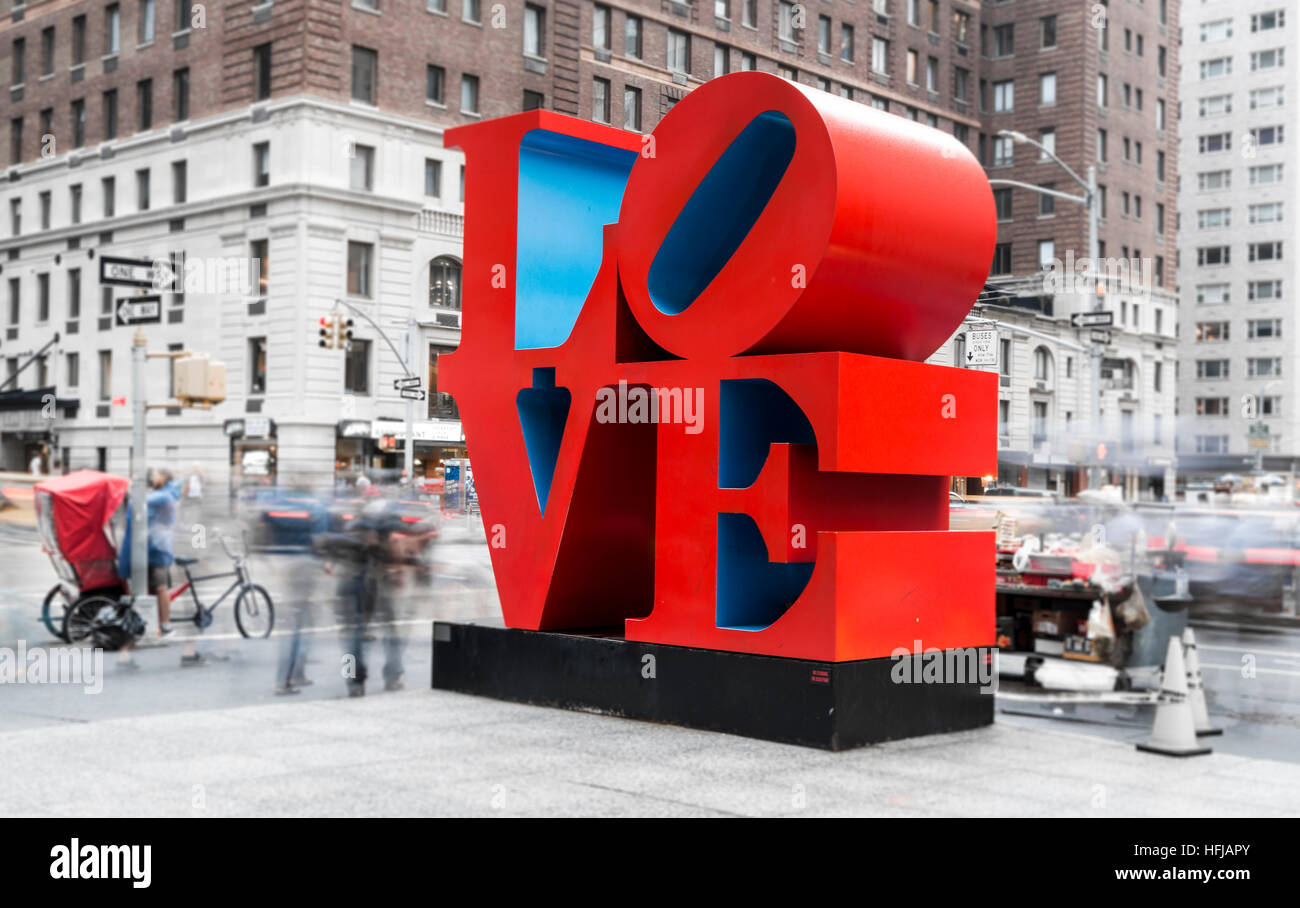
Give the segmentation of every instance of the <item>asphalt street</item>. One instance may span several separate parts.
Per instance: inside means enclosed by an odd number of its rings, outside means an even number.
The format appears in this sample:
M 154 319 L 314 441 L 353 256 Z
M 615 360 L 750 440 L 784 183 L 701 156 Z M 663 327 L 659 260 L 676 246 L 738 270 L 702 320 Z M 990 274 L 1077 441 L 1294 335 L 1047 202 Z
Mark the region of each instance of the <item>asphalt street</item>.
M 268 587 L 278 605 L 278 626 L 267 640 L 244 640 L 235 629 L 229 600 L 217 609 L 213 625 L 200 634 L 177 619 L 177 634 L 160 645 L 154 641 L 136 651 L 137 670 L 118 666 L 115 654 L 106 653 L 103 692 L 91 697 L 72 685 L 7 685 L 0 696 L 0 730 L 12 730 L 117 718 L 346 697 L 343 629 L 332 605 L 332 587 L 327 579 L 312 594 L 312 622 L 304 636 L 309 648 L 307 675 L 314 682 L 293 696 L 275 694 L 278 662 L 293 633 L 285 616 L 295 596 L 292 580 L 293 555 L 254 555 L 249 563 L 254 580 Z M 1221 625 L 1199 627 L 1198 640 L 1211 717 L 1226 733 L 1210 742 L 1218 752 L 1300 763 L 1300 633 L 1240 628 Z M 486 542 L 479 522 L 450 519 L 433 552 L 427 577 L 408 576 L 398 594 L 392 630 L 401 635 L 404 678 L 408 690 L 429 687 L 432 619 L 499 616 Z M 38 619 L 40 604 L 56 575 L 31 532 L 0 525 L 0 646 L 37 646 L 55 643 Z M 1150 732 L 1150 707 L 1032 707 L 1000 701 L 999 722 L 1125 741 L 1141 741 Z M 204 572 L 228 570 L 229 562 L 217 547 L 200 551 Z M 210 660 L 202 667 L 181 667 L 180 654 L 192 640 Z M 375 676 L 382 661 L 384 627 L 373 628 L 369 645 Z M 220 594 L 229 580 L 204 584 L 204 599 Z M 367 696 L 387 696 L 376 676 L 367 687 Z M 181 619 L 188 609 L 178 603 L 174 617 Z

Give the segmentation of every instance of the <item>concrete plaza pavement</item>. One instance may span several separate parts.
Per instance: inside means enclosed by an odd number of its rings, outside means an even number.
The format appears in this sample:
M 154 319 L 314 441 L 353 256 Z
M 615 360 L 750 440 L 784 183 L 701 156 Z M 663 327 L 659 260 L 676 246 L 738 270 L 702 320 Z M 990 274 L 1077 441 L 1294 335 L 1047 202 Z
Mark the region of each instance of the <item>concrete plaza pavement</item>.
M 997 723 L 986 729 L 903 741 L 835 753 L 592 714 L 506 703 L 443 691 L 411 690 L 356 699 L 296 701 L 45 726 L 0 733 L 0 814 L 7 816 L 389 816 L 403 815 L 596 816 L 1300 816 L 1300 777 L 1294 764 L 1223 754 L 1178 760 L 1135 751 L 1133 745 L 1097 737 Z

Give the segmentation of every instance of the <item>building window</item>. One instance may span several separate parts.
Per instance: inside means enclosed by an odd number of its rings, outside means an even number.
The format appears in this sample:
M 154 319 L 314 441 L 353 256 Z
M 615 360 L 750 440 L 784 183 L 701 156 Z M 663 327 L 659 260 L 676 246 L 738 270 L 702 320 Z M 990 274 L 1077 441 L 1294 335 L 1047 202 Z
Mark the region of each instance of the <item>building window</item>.
M 75 352 L 70 352 L 66 354 L 65 362 L 66 368 L 66 383 L 67 387 L 74 389 L 79 387 L 79 354 Z
M 142 44 L 148 44 L 154 40 L 155 32 L 155 0 L 139 0 L 138 31 L 138 41 Z
M 180 121 L 188 120 L 190 115 L 190 75 L 188 67 L 175 70 L 173 77 L 173 89 L 175 116 L 175 120 Z
M 173 162 L 171 166 L 172 174 L 173 204 L 184 204 L 187 200 L 187 161 L 181 160 Z
M 993 166 L 1010 166 L 1013 162 L 1014 146 L 1014 142 L 1010 137 L 1002 136 L 996 136 L 993 140 Z
M 461 297 L 461 288 L 462 266 L 458 260 L 449 256 L 439 256 L 429 261 L 429 307 L 460 310 L 462 304 Z
M 480 0 L 463 0 L 462 9 L 462 17 L 464 21 L 474 24 L 479 24 L 481 20 Z
M 73 225 L 80 224 L 82 219 L 82 184 L 73 184 L 69 189 L 70 211 L 70 220 Z
M 443 67 L 430 64 L 426 66 L 426 102 L 441 106 L 445 104 L 445 71 Z
M 352 48 L 351 99 L 372 105 L 376 103 L 377 91 L 377 78 L 378 56 L 376 50 L 354 45 Z
M 593 7 L 593 16 L 592 45 L 594 49 L 610 51 L 611 13 L 610 8 L 596 3 Z M 639 26 L 637 30 L 638 48 L 639 57 Z
M 349 241 L 347 245 L 347 293 L 351 296 L 369 298 L 373 297 L 372 284 L 372 269 L 373 245 L 365 242 Z
M 625 21 L 625 56 L 639 60 L 642 56 L 642 21 L 639 17 L 628 15 Z
M 425 195 L 430 197 L 437 198 L 441 196 L 442 170 L 442 164 L 440 160 L 426 158 L 424 171 L 425 181 Z
M 855 53 L 855 31 L 853 26 L 843 22 L 841 26 L 840 56 L 842 61 L 850 63 L 854 63 Z
M 140 132 L 147 132 L 153 128 L 153 79 L 142 79 L 135 84 L 135 102 L 140 114 Z
M 524 54 L 540 58 L 545 56 L 544 40 L 545 28 L 545 12 L 543 8 L 528 3 L 525 7 L 524 22 Z
M 595 77 L 592 83 L 592 120 L 601 123 L 608 123 L 610 115 L 610 82 L 606 79 Z
M 253 395 L 261 395 L 266 393 L 267 366 L 267 337 L 253 337 L 248 340 L 249 381 L 248 394 Z
M 642 95 L 640 89 L 632 86 L 624 86 L 624 129 L 640 132 L 642 126 Z
M 669 28 L 667 39 L 667 67 L 671 72 L 690 74 L 690 39 L 688 34 Z
M 1040 74 L 1040 105 L 1045 106 L 1054 106 L 1057 102 L 1057 78 L 1056 73 L 1048 73 Z
M 77 268 L 68 269 L 67 278 L 68 301 L 67 310 L 67 318 L 73 320 L 80 318 L 81 302 L 81 270 Z
M 1009 187 L 999 187 L 993 189 L 993 196 L 995 203 L 996 220 L 1000 221 L 1008 221 L 1012 219 L 1012 189 Z
M 114 3 L 105 8 L 105 55 L 114 55 L 120 52 L 120 9 L 118 4 Z
M 351 147 L 352 154 L 350 160 L 350 188 L 363 191 L 373 191 L 374 156 L 375 152 L 373 147 L 354 143 Z
M 1046 270 L 1051 268 L 1055 259 L 1055 247 L 1054 240 L 1049 239 L 1038 241 L 1038 265 L 1041 270 Z
M 150 172 L 148 168 L 144 168 L 135 171 L 137 195 L 137 210 L 142 212 L 150 209 Z
M 48 322 L 50 317 L 50 282 L 48 273 L 37 274 L 37 322 L 43 324 Z
M 778 6 L 779 10 L 778 27 L 779 37 L 782 41 L 792 43 L 796 41 L 794 33 L 794 22 L 795 16 L 794 3 L 789 0 L 779 0 Z
M 266 238 L 250 241 L 249 253 L 252 273 L 256 286 L 256 295 L 261 299 L 265 299 L 269 292 L 269 242 Z
M 85 143 L 85 102 L 81 99 L 72 101 L 70 108 L 73 132 L 73 148 L 81 148 Z
M 98 365 L 99 373 L 98 377 L 99 395 L 99 401 L 110 401 L 112 394 L 112 352 L 108 350 L 99 350 L 98 355 Z
M 729 73 L 730 69 L 729 62 L 729 49 L 726 45 L 720 44 L 715 44 L 714 51 L 714 72 L 713 74 L 715 78 Z
M 462 74 L 461 79 L 461 89 L 460 108 L 463 113 L 479 113 L 479 79 L 476 75 Z
M 40 228 L 42 230 L 49 230 L 51 226 L 52 202 L 52 198 L 51 191 L 48 190 L 38 193 Z
M 271 77 L 272 45 L 268 42 L 253 48 L 254 86 L 254 100 L 259 101 L 269 99 L 271 95 Z
M 994 99 L 993 112 L 1008 112 L 1014 110 L 1014 80 L 1001 80 L 993 83 Z
M 75 67 L 84 64 L 85 56 L 86 15 L 75 16 L 72 22 L 72 66 Z
M 457 405 L 451 395 L 438 390 L 438 359 L 441 354 L 454 352 L 454 348 L 444 346 L 430 345 L 429 350 L 428 399 L 428 418 L 460 419 Z
M 992 275 L 1005 275 L 1011 273 L 1011 243 L 999 243 L 995 245 L 993 258 L 990 273 Z
M 522 110 L 527 111 L 545 108 L 545 97 L 543 93 L 525 89 L 523 93 L 523 99 Z
M 103 217 L 108 218 L 115 216 L 115 177 L 105 177 L 101 179 L 101 192 L 103 207 Z
M 872 70 L 878 73 L 888 74 L 888 56 L 889 42 L 885 39 L 873 36 L 872 41 Z
M 362 395 L 369 395 L 370 341 L 354 339 L 345 353 L 344 372 L 344 392 Z
M 259 142 L 252 145 L 253 181 L 254 187 L 261 187 L 269 185 L 269 142 Z

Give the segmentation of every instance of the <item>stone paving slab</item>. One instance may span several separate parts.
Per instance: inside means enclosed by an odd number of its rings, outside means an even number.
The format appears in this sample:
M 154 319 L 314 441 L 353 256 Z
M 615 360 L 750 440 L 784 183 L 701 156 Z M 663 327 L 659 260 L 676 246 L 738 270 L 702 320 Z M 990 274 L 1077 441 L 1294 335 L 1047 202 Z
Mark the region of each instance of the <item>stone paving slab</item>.
M 1137 752 L 1130 744 L 1075 733 L 1002 724 L 968 732 L 895 742 L 838 754 L 706 732 L 582 713 L 505 703 L 443 691 L 412 691 L 347 699 L 289 702 L 0 731 L 0 815 L 15 816 L 826 816 L 1300 816 L 1300 782 L 1293 764 L 1221 754 L 1181 760 Z

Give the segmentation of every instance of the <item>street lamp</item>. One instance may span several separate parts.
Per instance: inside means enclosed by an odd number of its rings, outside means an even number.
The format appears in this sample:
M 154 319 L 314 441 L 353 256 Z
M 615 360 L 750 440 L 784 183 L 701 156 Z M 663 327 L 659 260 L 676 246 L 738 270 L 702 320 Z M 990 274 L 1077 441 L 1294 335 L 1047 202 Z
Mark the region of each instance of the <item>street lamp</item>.
M 1013 186 L 1080 204 L 1086 208 L 1088 219 L 1088 272 L 1092 287 L 1092 310 L 1100 310 L 1101 304 L 1098 281 L 1098 262 L 1099 258 L 1097 185 L 1095 167 L 1090 165 L 1087 170 L 1087 179 L 1082 178 L 1052 151 L 1042 144 L 1015 130 L 1003 129 L 996 133 L 997 137 L 1006 138 L 1017 144 L 1027 144 L 1038 148 L 1042 154 L 1056 163 L 1084 190 L 1082 197 L 1014 180 L 1004 179 L 991 179 L 989 184 Z M 1093 390 L 1092 431 L 1095 441 L 1101 436 L 1101 408 L 1102 404 L 1101 373 L 1102 346 L 1094 341 L 1090 344 L 1091 378 Z M 1100 484 L 1100 464 L 1094 464 L 1089 471 L 1089 486 L 1094 488 Z

